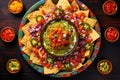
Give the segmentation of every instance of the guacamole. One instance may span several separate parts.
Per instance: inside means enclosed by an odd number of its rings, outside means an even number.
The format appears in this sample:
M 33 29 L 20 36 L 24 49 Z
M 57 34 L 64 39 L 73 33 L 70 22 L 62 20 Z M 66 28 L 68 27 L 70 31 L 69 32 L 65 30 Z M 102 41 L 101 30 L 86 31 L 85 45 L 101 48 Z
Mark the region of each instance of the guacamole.
M 49 53 L 55 56 L 63 56 L 67 54 L 72 51 L 75 46 L 76 46 L 77 42 L 77 34 L 76 30 L 73 25 L 72 25 L 66 20 L 61 19 L 61 20 L 58 21 L 56 20 L 51 21 L 46 27 L 42 36 L 43 40 L 43 46 L 48 52 Z

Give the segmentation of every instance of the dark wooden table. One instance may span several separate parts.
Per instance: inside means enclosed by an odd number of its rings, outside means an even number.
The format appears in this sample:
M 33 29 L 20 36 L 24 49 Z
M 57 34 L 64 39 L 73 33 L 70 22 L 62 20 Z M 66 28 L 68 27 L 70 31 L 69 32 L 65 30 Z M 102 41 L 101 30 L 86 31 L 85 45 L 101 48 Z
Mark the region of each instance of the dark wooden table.
M 102 40 L 101 47 L 98 55 L 94 62 L 85 70 L 81 73 L 71 77 L 62 79 L 58 78 L 52 78 L 41 74 L 37 72 L 29 66 L 22 56 L 19 49 L 17 37 L 18 30 L 20 22 L 23 16 L 28 9 L 35 3 L 40 0 L 23 0 L 24 5 L 24 9 L 21 14 L 17 15 L 14 15 L 9 12 L 7 7 L 8 3 L 9 0 L 1 0 L 0 5 L 0 32 L 1 30 L 1 29 L 7 26 L 9 26 L 13 27 L 16 33 L 16 37 L 13 43 L 9 44 L 4 43 L 0 38 L 0 80 L 65 80 L 63 79 L 70 80 L 120 80 L 120 38 L 117 42 L 111 43 L 105 40 L 104 35 L 103 35 L 106 28 L 112 26 L 116 27 L 120 32 L 120 7 L 119 8 L 117 13 L 113 16 L 109 16 L 104 14 L 102 10 L 102 5 L 105 0 L 80 0 L 84 3 L 93 11 L 97 18 L 100 24 L 102 36 L 101 35 Z M 11 58 L 15 58 L 19 59 L 22 65 L 21 73 L 14 75 L 9 74 L 6 70 L 6 61 Z M 97 62 L 102 59 L 107 59 L 111 61 L 113 65 L 113 69 L 111 73 L 107 75 L 103 75 L 99 73 L 98 72 L 96 68 Z M 120 6 L 120 0 L 114 0 L 117 2 L 118 6 Z

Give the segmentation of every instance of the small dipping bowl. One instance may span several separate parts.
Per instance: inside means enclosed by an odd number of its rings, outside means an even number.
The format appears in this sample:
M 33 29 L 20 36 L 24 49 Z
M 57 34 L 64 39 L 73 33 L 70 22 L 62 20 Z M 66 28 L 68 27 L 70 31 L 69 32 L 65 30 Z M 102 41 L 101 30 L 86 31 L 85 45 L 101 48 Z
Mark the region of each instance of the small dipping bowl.
M 109 74 L 112 70 L 112 64 L 109 60 L 105 59 L 101 60 L 100 60 L 97 65 L 97 69 L 99 73 L 104 74 Z
M 105 30 L 104 35 L 106 40 L 110 42 L 114 42 L 118 40 L 119 38 L 119 31 L 114 27 L 109 27 Z
M 11 13 L 16 14 L 20 13 L 23 9 L 23 2 L 20 0 L 10 0 L 8 4 L 8 9 Z
M 6 64 L 6 68 L 9 73 L 14 74 L 18 73 L 19 72 L 21 68 L 21 64 L 19 60 L 17 59 L 9 59 Z
M 14 40 L 15 36 L 15 32 L 13 28 L 9 27 L 6 27 L 2 29 L 1 32 L 1 39 L 5 42 L 12 42 Z
M 104 2 L 102 8 L 104 13 L 108 15 L 113 15 L 117 12 L 118 8 L 117 3 L 113 0 L 108 0 Z

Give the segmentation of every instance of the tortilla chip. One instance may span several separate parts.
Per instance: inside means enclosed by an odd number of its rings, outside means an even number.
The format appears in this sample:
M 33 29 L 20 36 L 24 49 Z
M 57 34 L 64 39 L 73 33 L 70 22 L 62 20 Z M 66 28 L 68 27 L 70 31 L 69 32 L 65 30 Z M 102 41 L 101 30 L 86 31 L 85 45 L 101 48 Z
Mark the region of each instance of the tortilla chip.
M 80 13 L 84 13 L 86 18 L 87 17 L 89 16 L 89 10 L 83 11 L 82 10 L 80 11 L 74 12 L 78 14 Z
M 77 70 L 83 66 L 83 64 L 81 63 L 79 63 L 78 66 L 72 69 L 73 71 L 76 70 Z
M 32 62 L 33 63 L 38 65 L 42 65 L 41 64 L 38 57 L 33 53 L 31 53 L 30 58 L 30 59 Z
M 23 27 L 22 28 L 23 33 L 29 35 L 28 28 L 30 24 L 28 23 Z
M 30 35 L 26 35 L 26 33 L 21 40 L 21 43 L 26 46 L 27 45 L 27 41 L 31 40 L 30 39 Z
M 90 50 L 86 51 L 84 57 L 90 58 L 92 54 L 93 49 L 93 45 L 92 48 Z
M 39 8 L 40 11 L 43 10 L 47 13 L 48 13 L 52 10 L 50 9 L 56 6 L 55 5 L 51 0 L 45 0 L 47 1 L 43 4 L 44 5 Z
M 32 50 L 32 46 L 30 42 L 31 41 L 27 41 L 26 47 L 30 50 Z
M 92 43 L 100 37 L 100 36 L 92 27 L 92 32 L 90 34 L 91 39 L 92 37 Z
M 26 47 L 24 46 L 22 49 L 23 52 L 29 56 L 31 55 L 31 50 L 30 50 Z
M 56 6 L 59 8 L 61 6 L 63 7 L 61 8 L 65 10 L 69 7 L 70 8 L 72 8 L 68 0 L 59 0 Z
M 36 11 L 35 11 L 27 15 L 27 19 L 30 21 L 32 21 L 34 18 L 35 20 L 38 15 L 42 15 L 40 11 L 38 10 Z
M 60 70 L 59 69 L 55 67 L 49 68 L 44 67 L 44 74 L 55 74 L 59 72 Z
M 90 55 L 90 50 L 88 50 L 87 52 L 86 50 L 84 57 L 86 57 Z
M 74 7 L 74 5 L 77 7 L 77 11 L 81 10 L 80 9 L 78 3 L 77 4 L 76 0 L 74 0 L 71 4 L 72 7 Z
M 84 17 L 84 22 L 90 24 L 90 26 L 92 29 L 95 25 L 97 21 L 96 19 L 86 17 L 85 19 Z
M 28 32 L 29 27 L 35 27 L 36 23 L 37 24 L 36 20 L 32 19 L 31 21 L 22 27 L 22 30 L 24 34 L 29 35 L 29 30 Z

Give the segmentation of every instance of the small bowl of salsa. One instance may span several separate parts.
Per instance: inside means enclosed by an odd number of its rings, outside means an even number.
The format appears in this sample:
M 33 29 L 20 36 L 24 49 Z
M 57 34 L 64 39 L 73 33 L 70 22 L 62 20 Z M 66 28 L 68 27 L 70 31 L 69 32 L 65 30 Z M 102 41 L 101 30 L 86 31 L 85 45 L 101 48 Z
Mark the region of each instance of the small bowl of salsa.
M 108 15 L 113 15 L 117 12 L 118 8 L 117 3 L 115 1 L 111 0 L 108 0 L 104 2 L 103 5 L 103 12 Z
M 114 42 L 118 40 L 119 38 L 119 31 L 114 27 L 109 27 L 105 30 L 104 35 L 107 41 L 112 42 Z
M 15 37 L 15 33 L 13 29 L 14 28 L 8 27 L 6 27 L 2 29 L 1 34 L 1 39 L 5 42 L 12 42 L 13 41 Z

